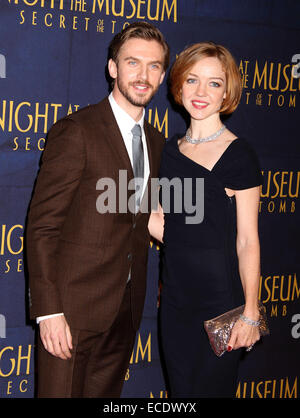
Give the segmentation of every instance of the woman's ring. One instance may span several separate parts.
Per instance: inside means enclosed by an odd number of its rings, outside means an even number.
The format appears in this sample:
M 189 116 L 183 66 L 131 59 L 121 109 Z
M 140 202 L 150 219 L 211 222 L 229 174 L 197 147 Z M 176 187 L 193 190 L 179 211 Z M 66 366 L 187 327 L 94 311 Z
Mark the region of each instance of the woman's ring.
M 248 353 L 251 349 L 252 351 L 252 349 L 254 345 L 254 343 L 252 344 L 248 347 L 247 346 L 246 350 Z

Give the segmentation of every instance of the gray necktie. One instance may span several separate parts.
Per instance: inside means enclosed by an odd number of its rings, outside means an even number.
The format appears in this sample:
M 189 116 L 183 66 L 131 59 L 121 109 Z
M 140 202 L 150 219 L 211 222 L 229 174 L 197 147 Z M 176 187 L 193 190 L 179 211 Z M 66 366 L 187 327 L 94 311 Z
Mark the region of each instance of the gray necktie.
M 136 124 L 131 131 L 133 135 L 132 145 L 133 165 L 133 170 L 135 179 L 140 179 L 136 183 L 135 187 L 136 189 L 135 198 L 136 196 L 136 212 L 138 211 L 140 206 L 142 194 L 143 185 L 144 177 L 144 154 L 143 149 L 142 138 L 141 134 L 142 134 L 140 125 Z

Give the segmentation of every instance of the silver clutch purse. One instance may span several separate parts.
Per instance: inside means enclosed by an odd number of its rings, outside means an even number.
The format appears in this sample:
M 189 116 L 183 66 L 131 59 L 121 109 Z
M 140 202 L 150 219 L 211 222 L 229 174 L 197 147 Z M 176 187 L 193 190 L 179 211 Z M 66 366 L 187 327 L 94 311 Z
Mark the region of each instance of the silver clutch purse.
M 227 351 L 227 347 L 230 337 L 232 329 L 236 322 L 240 317 L 244 310 L 244 304 L 223 314 L 210 320 L 204 321 L 204 327 L 208 335 L 209 341 L 212 348 L 216 355 L 220 357 Z M 260 314 L 259 323 L 259 331 L 261 336 L 269 335 L 269 330 L 267 322 L 266 313 L 264 307 L 260 301 L 259 303 L 259 310 Z

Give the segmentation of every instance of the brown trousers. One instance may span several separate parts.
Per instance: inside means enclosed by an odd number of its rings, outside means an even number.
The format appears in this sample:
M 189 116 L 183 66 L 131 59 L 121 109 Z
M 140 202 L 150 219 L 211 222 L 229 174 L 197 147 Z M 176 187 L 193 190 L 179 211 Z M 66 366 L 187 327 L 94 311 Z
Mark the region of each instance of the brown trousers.
M 71 329 L 73 349 L 71 360 L 62 360 L 52 355 L 45 350 L 40 338 L 38 338 L 38 357 L 37 368 L 38 380 L 37 397 L 42 398 L 105 398 L 120 397 L 124 381 L 134 344 L 136 332 L 132 325 L 130 295 L 130 282 L 126 288 L 121 306 L 116 319 L 110 329 L 102 333 Z

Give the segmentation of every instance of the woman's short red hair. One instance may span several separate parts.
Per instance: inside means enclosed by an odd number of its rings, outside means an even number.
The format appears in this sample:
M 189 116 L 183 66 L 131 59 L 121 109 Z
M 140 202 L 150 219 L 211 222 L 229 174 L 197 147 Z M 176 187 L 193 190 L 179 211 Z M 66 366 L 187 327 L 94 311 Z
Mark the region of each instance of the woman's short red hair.
M 221 45 L 218 45 L 212 42 L 202 42 L 191 45 L 180 53 L 172 67 L 170 74 L 170 86 L 172 94 L 176 103 L 182 105 L 182 87 L 185 80 L 192 67 L 200 60 L 207 57 L 217 57 L 221 63 L 226 76 L 226 96 L 221 106 L 220 113 L 225 114 L 230 114 L 236 109 L 240 101 L 242 92 L 242 86 L 240 73 L 234 58 L 227 48 Z

